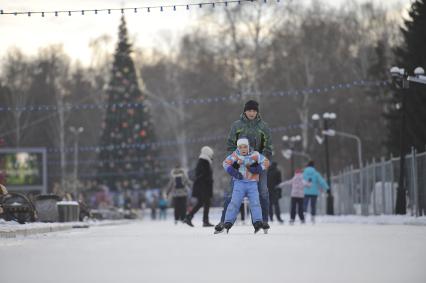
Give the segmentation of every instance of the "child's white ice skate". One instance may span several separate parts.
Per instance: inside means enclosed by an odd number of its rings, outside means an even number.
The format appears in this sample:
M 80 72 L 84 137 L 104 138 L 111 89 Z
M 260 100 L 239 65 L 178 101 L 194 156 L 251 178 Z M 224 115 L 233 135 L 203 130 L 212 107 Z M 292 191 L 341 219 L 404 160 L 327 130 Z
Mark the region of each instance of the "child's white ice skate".
M 268 231 L 270 228 L 269 224 L 267 222 L 263 222 L 262 227 L 262 228 L 264 232 L 264 234 L 268 234 Z

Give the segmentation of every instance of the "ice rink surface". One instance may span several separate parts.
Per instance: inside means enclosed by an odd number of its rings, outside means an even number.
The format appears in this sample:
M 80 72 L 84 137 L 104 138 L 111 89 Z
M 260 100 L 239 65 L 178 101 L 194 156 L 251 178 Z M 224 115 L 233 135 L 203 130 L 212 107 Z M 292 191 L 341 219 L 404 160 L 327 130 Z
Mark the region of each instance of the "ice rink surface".
M 97 227 L 12 239 L 0 239 L 0 278 L 2 283 L 93 282 L 146 282 L 150 283 L 173 282 L 328 282 L 399 282 L 422 283 L 426 282 L 425 258 L 426 254 L 426 226 L 406 225 L 382 225 L 347 223 L 322 223 L 290 226 L 273 223 L 269 234 L 253 234 L 253 228 L 249 225 L 235 225 L 229 233 L 214 235 L 213 228 L 202 228 L 198 217 L 193 223 L 198 227 L 192 228 L 182 223 L 175 225 L 170 218 L 164 222 L 146 220 L 124 225 Z

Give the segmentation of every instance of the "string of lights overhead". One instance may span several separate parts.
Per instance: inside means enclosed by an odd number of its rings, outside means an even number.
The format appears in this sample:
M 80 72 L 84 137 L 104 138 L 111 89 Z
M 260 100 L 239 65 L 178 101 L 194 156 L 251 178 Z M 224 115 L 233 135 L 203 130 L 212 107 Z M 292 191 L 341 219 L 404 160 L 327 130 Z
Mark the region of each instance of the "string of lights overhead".
M 367 81 L 361 80 L 345 83 L 340 83 L 324 87 L 285 91 L 278 91 L 267 93 L 238 93 L 226 96 L 220 96 L 200 98 L 188 98 L 181 101 L 171 101 L 165 102 L 149 101 L 152 106 L 166 104 L 170 106 L 175 106 L 181 103 L 185 105 L 203 105 L 213 103 L 219 103 L 237 100 L 241 99 L 242 97 L 257 96 L 264 97 L 262 96 L 282 97 L 302 95 L 316 95 L 344 89 L 351 89 L 357 87 L 381 87 L 390 85 L 390 81 Z M 140 109 L 144 107 L 146 103 L 122 103 L 116 104 L 99 103 L 95 104 L 66 104 L 62 107 L 57 105 L 39 105 L 17 106 L 5 106 L 0 105 L 0 112 L 13 112 L 56 111 L 60 110 L 69 111 L 94 110 L 107 109 Z
M 78 152 L 98 152 L 104 149 L 114 151 L 112 150 L 129 149 L 142 149 L 156 147 L 167 147 L 174 146 L 182 144 L 194 144 L 199 143 L 212 142 L 225 139 L 228 136 L 224 135 L 215 135 L 213 136 L 208 136 L 196 138 L 190 138 L 183 140 L 164 140 L 153 142 L 141 143 L 119 144 L 102 145 L 86 146 L 78 147 Z M 294 129 L 300 129 L 306 126 L 303 124 L 292 124 L 287 126 L 281 127 L 271 128 L 271 133 L 278 132 L 283 132 L 288 131 Z M 65 148 L 48 148 L 47 151 L 50 152 L 66 152 L 71 153 L 75 151 L 75 147 L 69 147 Z
M 152 11 L 158 11 L 162 12 L 167 11 L 190 10 L 192 8 L 208 8 L 206 7 L 214 8 L 217 6 L 227 7 L 230 5 L 239 5 L 247 3 L 260 2 L 266 3 L 269 1 L 266 0 L 259 1 L 255 0 L 228 0 L 226 1 L 204 2 L 181 4 L 157 5 L 136 7 L 116 8 L 84 9 L 62 10 L 38 11 L 7 11 L 3 9 L 0 9 L 0 15 L 11 15 L 16 16 L 27 15 L 28 17 L 35 16 L 39 16 L 44 17 L 50 15 L 57 17 L 60 16 L 69 16 L 78 15 L 82 16 L 89 15 L 95 15 L 106 14 L 108 15 L 119 12 L 119 13 L 124 14 L 129 12 L 133 13 L 144 12 L 150 13 Z M 280 0 L 270 1 L 271 2 L 275 2 L 275 1 L 279 4 Z

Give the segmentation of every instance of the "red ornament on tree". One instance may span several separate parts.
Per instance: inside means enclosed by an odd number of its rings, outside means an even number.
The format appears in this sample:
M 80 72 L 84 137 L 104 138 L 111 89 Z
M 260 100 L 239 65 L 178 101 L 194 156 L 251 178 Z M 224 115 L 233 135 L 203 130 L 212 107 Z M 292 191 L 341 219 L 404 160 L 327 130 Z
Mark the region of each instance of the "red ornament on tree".
M 141 137 L 145 137 L 146 135 L 146 131 L 145 130 L 141 130 L 139 133 L 139 134 Z

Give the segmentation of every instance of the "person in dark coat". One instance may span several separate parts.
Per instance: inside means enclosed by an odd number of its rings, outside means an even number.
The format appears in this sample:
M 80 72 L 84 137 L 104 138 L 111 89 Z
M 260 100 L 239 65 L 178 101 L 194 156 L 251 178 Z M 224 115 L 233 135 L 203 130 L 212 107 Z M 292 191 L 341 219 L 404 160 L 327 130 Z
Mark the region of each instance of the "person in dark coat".
M 269 208 L 269 216 L 271 221 L 273 221 L 273 217 L 274 211 L 278 221 L 283 224 L 283 220 L 281 218 L 281 214 L 280 209 L 279 200 L 281 197 L 281 188 L 278 187 L 282 180 L 281 173 L 278 169 L 277 167 L 277 163 L 276 162 L 272 162 L 271 166 L 268 171 L 267 174 L 267 185 L 269 192 L 270 205 Z
M 193 186 L 192 196 L 197 198 L 197 203 L 194 207 L 186 217 L 184 222 L 190 226 L 193 227 L 192 219 L 196 212 L 202 207 L 204 207 L 203 216 L 203 227 L 209 227 L 213 226 L 209 221 L 209 211 L 212 195 L 213 197 L 213 173 L 211 165 L 213 158 L 214 151 L 208 146 L 204 146 L 201 150 L 201 152 L 195 171 L 195 180 Z

